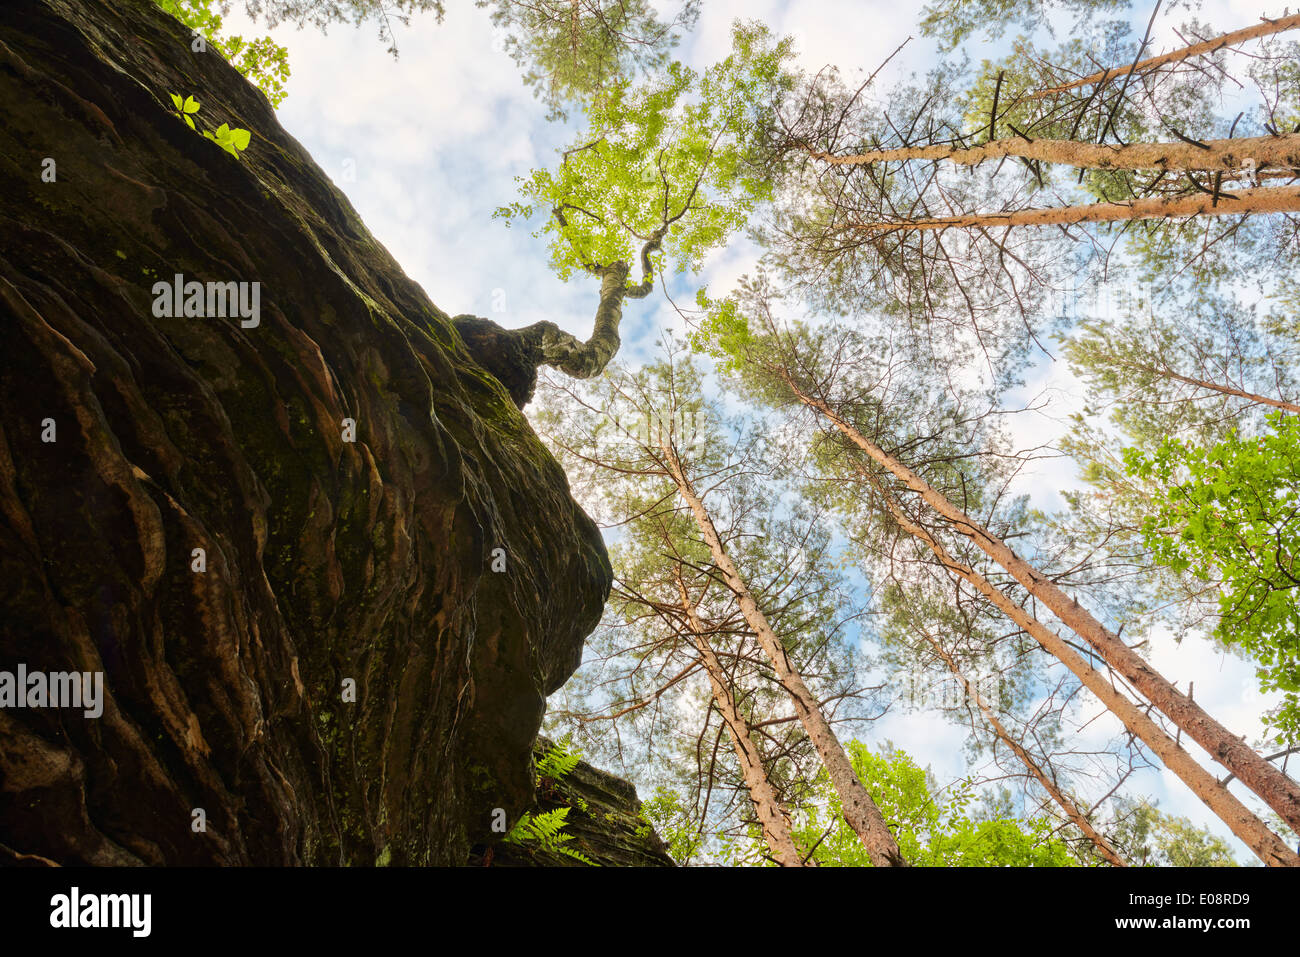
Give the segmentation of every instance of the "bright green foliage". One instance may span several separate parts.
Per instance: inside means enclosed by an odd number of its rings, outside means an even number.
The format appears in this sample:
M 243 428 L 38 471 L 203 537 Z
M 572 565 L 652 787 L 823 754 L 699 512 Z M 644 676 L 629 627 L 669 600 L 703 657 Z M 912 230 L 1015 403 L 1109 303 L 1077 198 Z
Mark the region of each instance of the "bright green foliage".
M 903 751 L 874 755 L 861 741 L 848 741 L 847 749 L 856 772 L 873 797 L 895 836 L 905 859 L 915 866 L 1074 866 L 1076 862 L 1065 843 L 1053 834 L 1054 823 L 1045 818 L 1021 821 L 1011 819 L 973 820 L 967 809 L 976 796 L 971 786 L 958 786 L 942 799 L 936 796 L 926 773 Z M 804 806 L 794 838 L 803 847 L 811 847 L 830 826 L 830 831 L 817 847 L 813 856 L 822 866 L 871 866 L 861 841 L 843 819 L 836 794 L 823 773 L 817 783 L 818 801 Z
M 519 844 L 535 842 L 542 848 L 574 859 L 591 866 L 599 866 L 581 853 L 566 846 L 574 836 L 564 832 L 570 807 L 560 807 L 547 812 L 536 814 L 526 811 L 503 840 L 509 843 Z M 539 785 L 547 778 L 556 781 L 563 779 L 574 769 L 581 759 L 581 753 L 569 749 L 566 739 L 556 743 L 535 764 L 535 783 Z M 583 811 L 587 810 L 585 804 L 581 804 Z
M 670 856 L 680 865 L 689 864 L 700 851 L 704 843 L 699 827 L 682 803 L 680 796 L 673 790 L 661 786 L 656 789 L 655 796 L 642 803 L 642 816 L 666 842 Z
M 671 260 L 679 271 L 699 268 L 707 252 L 721 246 L 730 234 L 744 226 L 755 205 L 769 194 L 769 185 L 746 169 L 750 132 L 758 127 L 757 118 L 790 81 L 783 68 L 790 55 L 790 40 L 774 41 L 766 26 L 736 25 L 733 54 L 700 75 L 677 62 L 640 86 L 621 79 L 597 96 L 589 111 L 590 129 L 566 152 L 556 170 L 536 170 L 520 180 L 523 199 L 495 213 L 509 223 L 541 212 L 551 215 L 540 233 L 550 237 L 551 265 L 564 280 L 575 271 L 619 262 L 635 263 L 639 249 L 663 229 L 662 253 L 655 253 L 656 266 Z
M 1205 828 L 1196 826 L 1187 818 L 1166 815 L 1150 804 L 1120 800 L 1121 823 L 1110 836 L 1126 861 L 1135 866 L 1210 867 L 1239 866 L 1228 844 Z
M 338 23 L 361 25 L 369 22 L 377 27 L 379 40 L 388 44 L 388 52 L 396 57 L 398 53 L 392 27 L 393 22 L 407 24 L 411 15 L 418 12 L 432 13 L 441 24 L 445 11 L 442 0 L 312 0 L 174 0 L 182 9 L 194 7 L 205 12 L 216 6 L 224 13 L 238 1 L 250 18 L 264 21 L 270 29 L 283 22 L 291 23 L 300 28 L 309 25 L 325 32 L 329 26 Z M 532 0 L 512 0 L 518 4 Z
M 205 131 L 204 136 L 214 141 L 233 156 L 238 158 L 240 150 L 246 149 L 250 139 L 250 132 L 245 129 L 232 129 L 223 123 L 214 131 Z
M 696 294 L 696 303 L 704 315 L 696 331 L 690 332 L 689 341 L 695 351 L 709 355 L 718 361 L 720 370 L 725 373 L 738 373 L 743 367 L 743 356 L 747 347 L 753 346 L 753 340 L 746 317 L 738 311 L 735 298 L 730 296 L 720 300 L 712 299 L 702 287 Z
M 273 107 L 278 107 L 287 94 L 284 85 L 290 74 L 287 49 L 275 43 L 269 36 L 248 40 L 240 36 L 224 36 L 221 32 L 223 23 L 220 0 L 155 0 L 161 8 L 204 37 L 206 42 L 218 51 L 235 68 L 263 91 Z
M 616 79 L 654 72 L 666 66 L 669 52 L 679 41 L 681 30 L 691 28 L 698 16 L 700 0 L 682 0 L 675 16 L 668 23 L 660 20 L 655 5 L 648 0 L 475 0 L 478 8 L 491 8 L 492 25 L 504 34 L 504 48 L 522 69 L 524 82 L 551 110 L 551 118 L 564 118 L 567 103 L 585 101 Z
M 581 760 L 581 756 L 579 752 L 568 750 L 568 741 L 560 741 L 536 762 L 536 777 L 540 780 L 546 778 L 550 778 L 558 781 L 568 776 Z
M 1137 295 L 1121 297 L 1114 320 L 1091 319 L 1077 324 L 1063 348 L 1073 372 L 1087 384 L 1086 405 L 1059 446 L 1076 461 L 1088 490 L 1063 493 L 1070 507 L 1051 518 L 1065 536 L 1090 548 L 1105 540 L 1118 561 L 1134 569 L 1126 587 L 1117 580 L 1096 593 L 1109 601 L 1121 600 L 1110 612 L 1135 642 L 1157 624 L 1167 625 L 1178 637 L 1205 634 L 1219 619 L 1219 591 L 1189 570 L 1182 573 L 1153 562 L 1142 532 L 1145 521 L 1164 505 L 1168 490 L 1159 480 L 1143 480 L 1125 465 L 1123 450 L 1153 461 L 1162 444 L 1175 437 L 1190 446 L 1210 448 L 1236 434 L 1257 435 L 1264 431 L 1268 406 L 1195 384 L 1218 384 L 1256 394 L 1288 398 L 1298 394 L 1297 304 L 1282 297 L 1254 304 L 1230 290 L 1197 284 L 1153 305 L 1158 292 L 1136 281 L 1125 285 Z
M 288 94 L 285 86 L 290 74 L 287 48 L 276 44 L 269 36 L 247 40 L 238 36 L 220 37 L 217 44 L 232 66 L 262 90 L 273 108 L 277 108 Z
M 224 123 L 214 131 L 204 130 L 202 136 L 216 143 L 237 159 L 239 158 L 239 152 L 246 148 L 250 141 L 250 132 L 245 129 L 232 129 Z M 199 102 L 192 96 L 188 96 L 183 99 L 177 94 L 173 93 L 170 95 L 178 114 L 191 129 L 197 129 L 193 117 L 200 108 Z
M 564 832 L 567 816 L 571 807 L 560 807 L 548 812 L 540 813 L 535 815 L 530 812 L 524 814 L 504 840 L 511 843 L 536 842 L 540 847 L 569 857 L 591 866 L 599 866 L 580 852 L 565 846 L 574 836 Z
M 1300 420 L 1280 412 L 1267 417 L 1271 432 L 1252 439 L 1233 433 L 1212 447 L 1199 447 L 1178 439 L 1167 439 L 1151 456 L 1127 449 L 1125 459 L 1130 473 L 1159 485 L 1155 511 L 1144 520 L 1143 535 L 1156 560 L 1177 572 L 1189 571 L 1206 580 L 1221 582 L 1221 619 L 1215 635 L 1221 642 L 1247 650 L 1261 665 L 1258 673 L 1264 691 L 1284 691 L 1284 705 L 1270 720 L 1290 743 L 1300 739 L 1300 605 L 1296 601 L 1300 570 L 1296 562 L 1300 541 Z
M 178 94 L 172 93 L 170 96 L 179 114 L 190 129 L 196 129 L 195 123 L 192 117 L 199 110 L 200 106 L 199 102 L 192 96 L 185 97 L 183 101 Z

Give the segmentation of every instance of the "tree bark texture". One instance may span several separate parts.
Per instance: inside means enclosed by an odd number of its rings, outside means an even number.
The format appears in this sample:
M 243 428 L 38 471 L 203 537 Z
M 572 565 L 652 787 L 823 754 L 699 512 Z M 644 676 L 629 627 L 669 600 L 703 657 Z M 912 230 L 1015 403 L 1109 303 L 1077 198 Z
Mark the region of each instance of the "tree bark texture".
M 1300 13 L 1271 20 L 1263 18 L 1261 23 L 1181 48 L 1171 52 L 1137 62 L 1090 74 L 1074 81 L 1036 91 L 1030 96 L 1041 97 L 1061 93 L 1087 85 L 1115 79 L 1133 72 L 1145 72 L 1168 63 L 1183 61 L 1199 55 L 1211 53 L 1255 39 L 1295 29 L 1300 27 Z
M 992 159 L 1012 157 L 1079 168 L 1108 169 L 1229 172 L 1250 168 L 1260 170 L 1269 168 L 1300 169 L 1300 134 L 1288 133 L 1283 135 L 1209 141 L 1199 145 L 1183 141 L 1124 144 L 1097 144 L 1072 140 L 1032 139 L 1021 136 L 1004 137 L 977 146 L 963 147 L 949 144 L 879 149 L 856 154 L 839 155 L 813 151 L 812 156 L 830 165 L 868 165 L 884 162 L 932 160 L 970 166 Z
M 1056 633 L 1050 629 L 975 569 L 955 559 L 929 531 L 911 519 L 892 496 L 882 488 L 889 510 L 903 529 L 929 547 L 943 566 L 961 577 L 1052 655 L 1062 662 L 1134 736 L 1148 747 L 1268 866 L 1300 866 L 1300 857 L 1189 754 L 1178 741 L 1166 734 L 1150 717 L 1115 686 L 1112 680 L 1093 667 Z
M 960 669 L 955 659 L 934 639 L 927 635 L 927 641 L 957 679 L 996 735 L 1013 753 L 1062 810 L 1066 816 L 1088 839 L 1107 862 L 1115 866 L 1127 866 L 1110 841 L 1095 828 L 1073 800 L 1038 762 L 1006 729 L 988 703 Z
M 870 232 L 940 231 L 952 228 L 1068 225 L 1081 223 L 1210 216 L 1300 212 L 1300 186 L 1251 187 L 1242 190 L 1140 199 L 1127 202 L 1100 203 L 1048 208 L 1035 208 L 996 213 L 976 213 L 942 217 L 851 223 L 847 228 Z

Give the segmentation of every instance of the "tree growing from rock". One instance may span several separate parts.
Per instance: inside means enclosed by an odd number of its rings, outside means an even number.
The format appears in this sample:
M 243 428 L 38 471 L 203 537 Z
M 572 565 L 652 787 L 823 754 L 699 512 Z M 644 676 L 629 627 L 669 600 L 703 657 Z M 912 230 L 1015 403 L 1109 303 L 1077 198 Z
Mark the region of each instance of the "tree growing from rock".
M 746 224 L 750 213 L 767 192 L 766 183 L 749 175 L 745 163 L 751 132 L 762 126 L 774 96 L 788 84 L 789 40 L 776 41 L 765 26 L 737 24 L 732 55 L 700 74 L 677 63 L 640 85 L 621 79 L 596 95 L 588 111 L 588 128 L 564 154 L 555 170 L 535 170 L 520 182 L 522 199 L 497 210 L 507 224 L 540 216 L 546 219 L 538 235 L 548 237 L 551 266 L 563 281 L 580 272 L 599 280 L 599 297 L 591 335 L 585 342 L 550 320 L 507 333 L 483 327 L 484 320 L 462 324 L 471 341 L 490 340 L 480 353 L 522 348 L 525 366 L 551 365 L 576 378 L 590 378 L 603 370 L 620 346 L 619 330 L 624 302 L 649 297 L 657 277 L 670 267 L 683 272 L 701 267 L 705 255 Z

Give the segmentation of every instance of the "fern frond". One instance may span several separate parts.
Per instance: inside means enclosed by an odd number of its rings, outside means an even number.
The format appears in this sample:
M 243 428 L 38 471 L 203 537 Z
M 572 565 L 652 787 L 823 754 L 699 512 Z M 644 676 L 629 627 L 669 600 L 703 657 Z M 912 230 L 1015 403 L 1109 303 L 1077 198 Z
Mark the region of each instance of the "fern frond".
M 565 806 L 541 813 L 525 812 L 504 838 L 504 842 L 515 844 L 534 842 L 540 847 L 566 856 L 590 866 L 600 866 L 578 851 L 565 846 L 575 836 L 564 832 L 570 807 Z M 581 753 L 571 750 L 570 738 L 566 737 L 554 745 L 536 761 L 535 770 L 538 785 L 545 778 L 558 781 L 570 774 L 581 759 Z M 588 810 L 587 802 L 578 797 L 577 804 L 584 812 Z
M 570 807 L 562 807 L 534 816 L 530 824 L 530 828 L 540 842 L 544 845 L 570 839 L 571 835 L 561 835 Z
M 581 759 L 581 753 L 569 750 L 567 738 L 557 743 L 542 756 L 536 763 L 536 771 L 538 778 L 548 777 L 558 781 L 567 776 L 574 769 Z
M 600 865 L 594 862 L 581 853 L 575 850 L 561 846 L 553 849 L 564 855 L 568 856 L 592 867 L 599 867 Z
M 525 811 L 520 818 L 502 840 L 506 843 L 521 844 L 532 838 L 532 833 L 530 829 L 531 819 L 531 812 Z

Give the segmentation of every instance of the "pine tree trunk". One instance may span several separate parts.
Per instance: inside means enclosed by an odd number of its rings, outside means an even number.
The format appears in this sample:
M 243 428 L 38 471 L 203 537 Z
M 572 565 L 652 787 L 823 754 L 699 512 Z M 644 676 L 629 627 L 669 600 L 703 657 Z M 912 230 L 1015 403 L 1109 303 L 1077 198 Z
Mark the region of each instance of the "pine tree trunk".
M 750 726 L 737 706 L 722 665 L 707 638 L 707 634 L 694 605 L 690 602 L 684 585 L 679 579 L 678 583 L 681 594 L 681 607 L 687 618 L 692 642 L 695 646 L 709 678 L 715 705 L 726 724 L 764 839 L 778 864 L 782 866 L 803 866 L 805 862 L 792 837 L 789 821 L 768 777 L 757 749 L 753 743 Z
M 1269 406 L 1293 413 L 1300 413 L 1300 405 L 1242 390 L 1232 386 L 1187 376 L 1168 369 L 1130 361 L 1112 355 L 1109 360 L 1116 365 L 1180 382 L 1202 389 L 1245 399 L 1252 402 Z
M 1055 782 L 1019 742 L 1014 739 L 1002 724 L 983 697 L 960 669 L 952 655 L 942 648 L 938 641 L 927 634 L 926 638 L 938 656 L 942 659 L 976 705 L 999 739 L 1003 741 L 1062 810 L 1070 821 L 1090 840 L 1105 860 L 1116 866 L 1126 866 L 1125 862 L 1107 839 L 1099 833 L 1070 797 Z
M 1216 194 L 1200 193 L 1183 196 L 1139 199 L 1128 202 L 1116 202 L 1018 210 L 1000 213 L 972 214 L 911 220 L 852 223 L 846 228 L 870 232 L 896 232 L 939 231 L 951 228 L 1067 225 L 1088 222 L 1103 222 L 1205 216 L 1239 215 L 1253 213 L 1300 212 L 1300 186 L 1258 187 L 1235 191 L 1221 191 Z
M 1147 169 L 1228 172 L 1242 170 L 1253 160 L 1253 170 L 1275 167 L 1290 169 L 1300 167 L 1300 133 L 1249 138 L 1213 140 L 1200 145 L 1184 141 L 1128 144 L 1097 144 L 1072 140 L 1032 139 L 1021 136 L 1006 137 L 968 148 L 947 144 L 873 150 L 861 154 L 841 155 L 810 151 L 812 156 L 830 165 L 870 165 L 882 162 L 933 160 L 968 166 L 1009 156 L 1045 163 L 1097 169 Z
M 871 442 L 822 401 L 803 393 L 791 378 L 785 379 L 799 399 L 831 421 L 847 438 L 916 493 L 951 524 L 952 528 L 972 541 L 1100 654 L 1104 660 L 1204 749 L 1239 778 L 1294 829 L 1300 830 L 1300 786 L 1226 729 L 1167 680 L 1051 580 L 1019 556 L 1000 539 L 954 505 L 918 475 Z
M 954 558 L 941 543 L 926 530 L 907 517 L 892 496 L 880 488 L 891 512 L 902 528 L 927 545 L 944 566 L 962 577 L 1063 664 L 1117 717 L 1132 734 L 1144 743 L 1268 866 L 1300 866 L 1300 857 L 1168 735 L 1140 708 L 1118 691 L 1107 677 L 1094 669 L 1058 635 L 1044 625 L 977 571 Z
M 854 770 L 848 757 L 822 712 L 819 703 L 809 690 L 726 551 L 706 508 L 682 469 L 675 451 L 662 445 L 670 474 L 690 508 L 716 564 L 736 598 L 743 615 L 772 664 L 782 685 L 790 695 L 805 730 L 819 754 L 842 804 L 844 817 L 861 840 L 874 866 L 907 866 L 879 810 Z
M 1091 74 L 1069 83 L 1043 89 L 1030 94 L 1033 99 L 1064 92 L 1094 83 L 1111 80 L 1133 72 L 1143 72 L 1165 64 L 1185 60 L 1201 54 L 1210 53 L 1254 39 L 1279 33 L 1300 27 L 1300 13 L 1273 20 L 1264 19 L 1262 23 L 1195 44 L 1132 64 Z

